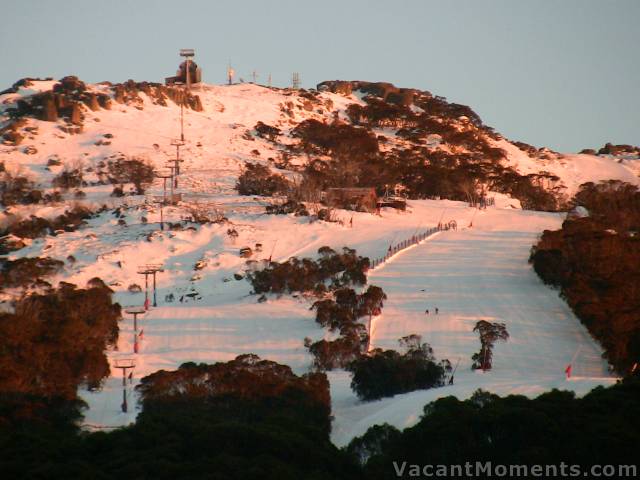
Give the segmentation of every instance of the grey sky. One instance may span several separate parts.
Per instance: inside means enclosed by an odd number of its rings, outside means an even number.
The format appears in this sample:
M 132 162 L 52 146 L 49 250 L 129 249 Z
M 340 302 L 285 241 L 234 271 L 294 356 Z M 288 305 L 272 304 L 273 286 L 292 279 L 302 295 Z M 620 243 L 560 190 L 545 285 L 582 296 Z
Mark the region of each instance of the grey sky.
M 161 80 L 176 71 L 179 48 L 194 48 L 206 82 L 223 83 L 229 58 L 239 75 L 248 80 L 253 69 L 259 73 L 258 83 L 265 82 L 271 72 L 274 85 L 289 85 L 291 72 L 299 71 L 305 88 L 327 79 L 354 79 L 391 82 L 399 86 L 420 88 L 472 107 L 486 122 L 511 139 L 565 151 L 600 146 L 606 142 L 640 144 L 640 55 L 639 50 L 640 0 L 566 0 L 372 1 L 326 0 L 306 1 L 165 1 L 21 0 L 2 3 L 0 25 L 0 88 L 5 88 L 21 77 L 77 75 L 85 81 Z

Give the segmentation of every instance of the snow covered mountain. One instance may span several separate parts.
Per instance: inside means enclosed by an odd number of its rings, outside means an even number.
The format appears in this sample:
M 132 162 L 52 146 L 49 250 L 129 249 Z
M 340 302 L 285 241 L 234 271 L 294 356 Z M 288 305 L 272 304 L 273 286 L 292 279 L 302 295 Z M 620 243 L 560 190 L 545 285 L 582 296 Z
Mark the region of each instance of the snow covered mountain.
M 250 84 L 195 86 L 190 96 L 175 88 L 143 83 L 85 85 L 73 77 L 61 82 L 29 79 L 0 94 L 0 165 L 11 178 L 25 177 L 45 196 L 42 201 L 5 206 L 0 216 L 0 225 L 15 243 L 6 258 L 49 257 L 65 261 L 65 268 L 46 280 L 53 284 L 62 281 L 83 285 L 96 275 L 110 285 L 121 305 L 142 305 L 145 295 L 133 286 L 144 282 L 139 266 L 160 263 L 165 270 L 158 274 L 158 304 L 140 320 L 145 333 L 135 356 L 131 318 L 122 321 L 118 349 L 109 353 L 110 360 L 136 356 L 135 380 L 159 369 L 172 369 L 187 361 L 215 362 L 251 352 L 288 365 L 301 373 L 310 367 L 310 358 L 302 340 L 333 337 L 314 322 L 305 296 L 285 296 L 258 303 L 243 275 L 268 258 L 281 261 L 293 256 L 314 256 L 321 246 L 356 248 L 357 253 L 379 259 L 393 245 L 439 223 L 456 220 L 460 231 L 444 231 L 403 251 L 370 273 L 370 282 L 384 287 L 390 299 L 372 329 L 372 346 L 394 347 L 398 337 L 417 332 L 430 343 L 439 358 L 460 359 L 460 373 L 454 386 L 408 394 L 364 404 L 350 390 L 347 372 L 331 372 L 335 443 L 342 445 L 374 424 L 386 422 L 403 427 L 416 422 L 426 401 L 445 395 L 469 396 L 478 387 L 501 393 L 535 394 L 556 386 L 584 393 L 595 385 L 613 383 L 598 346 L 560 298 L 541 283 L 527 263 L 528 250 L 542 230 L 559 227 L 565 214 L 519 210 L 520 201 L 507 191 L 490 193 L 497 202 L 488 210 L 476 210 L 464 202 L 421 198 L 409 200 L 407 212 L 384 208 L 380 216 L 338 209 L 336 223 L 289 215 L 264 215 L 267 198 L 240 196 L 233 188 L 246 162 L 261 163 L 293 180 L 310 160 L 327 158 L 329 152 L 300 137 L 303 122 L 356 126 L 375 136 L 382 157 L 400 162 L 428 154 L 446 161 L 459 155 L 488 172 L 493 182 L 507 189 L 509 180 L 495 179 L 496 172 L 514 172 L 559 197 L 569 198 L 583 182 L 616 179 L 639 185 L 640 160 L 632 155 L 562 154 L 508 141 L 488 127 L 469 109 L 424 92 L 368 82 L 323 82 L 317 91 L 279 89 Z M 158 178 L 142 195 L 113 196 L 106 169 L 110 160 L 137 156 L 164 173 L 177 151 L 171 140 L 179 139 L 182 111 L 185 138 L 177 190 L 183 201 L 160 210 L 157 200 L 163 195 L 163 180 Z M 471 325 L 479 318 L 505 321 L 511 333 L 510 343 L 496 348 L 495 371 L 485 374 L 470 371 L 470 356 L 479 346 Z M 136 412 L 120 413 L 121 387 L 115 372 L 101 392 L 81 392 L 89 404 L 86 423 L 95 426 L 121 426 L 134 420 Z M 61 228 L 53 235 L 20 236 L 18 248 L 12 227 L 33 215 L 47 219 L 57 218 L 73 205 L 84 205 L 93 210 L 107 206 L 80 228 Z M 63 171 L 81 170 L 84 184 L 64 192 L 51 184 Z M 196 209 L 228 221 L 203 225 L 177 226 Z M 423 313 L 427 307 L 440 306 L 442 315 L 426 318 Z M 6 287 L 0 294 L 5 301 L 23 290 Z M 573 363 L 576 378 L 566 381 L 563 367 Z M 253 255 L 249 261 L 238 254 L 241 247 L 252 247 Z M 173 227 L 159 231 L 161 217 Z
M 428 151 L 442 151 L 462 154 L 470 151 L 469 146 L 479 141 L 504 151 L 500 162 L 524 175 L 546 172 L 558 178 L 553 182 L 569 197 L 581 183 L 606 179 L 618 179 L 632 183 L 638 183 L 638 155 L 617 158 L 610 155 L 562 154 L 507 140 L 484 125 L 471 109 L 414 89 L 398 89 L 388 84 L 363 82 L 324 82 L 319 85 L 321 92 L 270 88 L 252 84 L 242 84 L 217 86 L 201 84 L 184 101 L 187 105 L 184 128 L 187 144 L 183 150 L 187 191 L 209 190 L 211 186 L 227 191 L 233 185 L 235 176 L 245 161 L 274 164 L 281 160 L 283 147 L 300 142 L 291 133 L 302 121 L 312 119 L 330 123 L 336 120 L 362 125 L 384 138 L 381 151 L 425 145 Z M 64 164 L 81 161 L 85 169 L 97 170 L 100 162 L 119 154 L 148 158 L 160 170 L 175 151 L 169 142 L 180 135 L 180 103 L 184 100 L 180 89 L 155 84 L 138 83 L 86 85 L 72 76 L 66 82 L 25 80 L 0 95 L 0 135 L 3 139 L 0 161 L 8 169 L 20 169 L 45 188 Z M 281 130 L 276 141 L 270 141 L 255 134 L 258 121 Z M 293 156 L 289 165 L 298 165 L 308 160 L 305 155 Z M 215 185 L 207 184 L 214 179 L 204 179 L 200 172 L 215 173 Z M 87 188 L 86 192 L 91 199 L 100 188 Z M 85 180 L 91 183 L 97 179 L 89 170 Z M 51 159 L 62 166 L 46 168 Z M 442 133 L 428 133 L 425 124 Z M 366 99 L 376 101 L 368 111 Z

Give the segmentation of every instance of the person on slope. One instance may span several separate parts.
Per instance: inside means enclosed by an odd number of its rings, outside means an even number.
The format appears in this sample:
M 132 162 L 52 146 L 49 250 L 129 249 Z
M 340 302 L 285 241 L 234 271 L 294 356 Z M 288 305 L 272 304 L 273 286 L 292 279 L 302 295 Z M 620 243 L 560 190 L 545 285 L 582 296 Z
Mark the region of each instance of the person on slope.
M 429 309 L 426 309 L 425 311 L 425 315 L 429 315 Z

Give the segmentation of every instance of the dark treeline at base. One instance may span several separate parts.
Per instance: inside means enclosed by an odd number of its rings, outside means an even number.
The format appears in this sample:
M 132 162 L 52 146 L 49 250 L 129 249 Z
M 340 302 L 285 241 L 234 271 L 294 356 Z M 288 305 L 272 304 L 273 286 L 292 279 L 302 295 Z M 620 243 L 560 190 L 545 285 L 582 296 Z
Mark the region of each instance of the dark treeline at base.
M 397 478 L 392 462 L 414 464 L 461 464 L 483 460 L 501 464 L 572 464 L 581 465 L 636 464 L 640 432 L 640 378 L 630 378 L 610 388 L 599 387 L 579 400 L 572 392 L 551 391 L 531 400 L 521 396 L 500 397 L 480 391 L 464 402 L 448 396 L 426 405 L 420 423 L 401 432 L 389 425 L 375 426 L 341 451 L 330 443 L 328 381 L 320 372 L 297 377 L 287 367 L 246 355 L 226 364 L 206 365 L 185 364 L 175 372 L 158 372 L 145 378 L 141 390 L 144 408 L 135 425 L 108 433 L 80 433 L 69 424 L 24 421 L 0 427 L 0 468 L 5 478 L 80 478 L 103 479 L 119 478 L 196 479 L 376 479 Z M 6 407 L 0 396 L 0 409 Z
M 443 398 L 425 406 L 424 415 L 418 424 L 401 432 L 388 425 L 372 427 L 364 436 L 354 439 L 348 447 L 350 453 L 364 463 L 365 479 L 397 478 L 392 462 L 423 465 L 463 465 L 467 462 L 486 461 L 506 465 L 558 465 L 562 462 L 588 467 L 594 465 L 636 465 L 638 461 L 637 446 L 640 439 L 640 380 L 634 377 L 609 388 L 599 387 L 582 398 L 576 398 L 574 393 L 554 390 L 533 399 L 515 395 L 502 398 L 480 390 L 465 402 L 452 397 Z
M 286 366 L 260 359 L 254 355 L 244 355 L 231 362 L 208 365 L 185 364 L 173 372 L 159 371 L 143 379 L 139 388 L 144 409 L 133 426 L 110 432 L 80 433 L 69 424 L 64 429 L 58 424 L 28 421 L 0 426 L 0 469 L 4 478 L 89 479 L 126 478 L 183 479 L 333 479 L 360 478 L 360 468 L 346 453 L 333 446 L 329 440 L 330 414 L 329 384 L 324 374 L 312 373 L 298 377 Z M 0 411 L 7 410 L 0 395 Z

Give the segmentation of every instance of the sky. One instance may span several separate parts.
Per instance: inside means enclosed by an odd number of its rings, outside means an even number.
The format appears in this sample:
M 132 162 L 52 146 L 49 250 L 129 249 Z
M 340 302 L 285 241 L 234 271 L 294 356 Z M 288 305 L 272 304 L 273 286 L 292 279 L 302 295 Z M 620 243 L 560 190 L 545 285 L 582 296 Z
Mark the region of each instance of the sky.
M 299 72 L 303 88 L 312 88 L 321 81 L 333 79 L 383 81 L 427 91 L 470 106 L 486 123 L 508 138 L 568 153 L 601 146 L 606 142 L 640 145 L 640 55 L 638 31 L 640 24 L 640 0 L 441 0 L 378 0 L 216 1 L 196 0 L 76 1 L 19 0 L 3 3 L 0 24 L 0 91 L 22 77 L 60 77 L 74 74 L 86 82 L 135 80 L 160 81 L 176 72 L 179 48 L 194 48 L 206 83 L 224 83 L 229 61 L 239 76 L 248 81 L 255 69 L 258 83 L 266 83 L 270 73 L 274 86 L 290 86 L 292 72 Z

